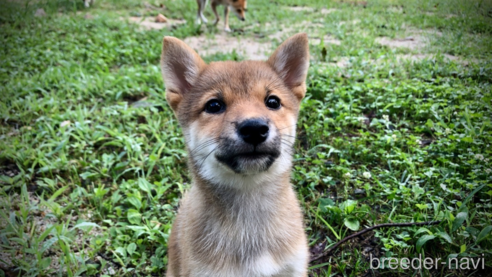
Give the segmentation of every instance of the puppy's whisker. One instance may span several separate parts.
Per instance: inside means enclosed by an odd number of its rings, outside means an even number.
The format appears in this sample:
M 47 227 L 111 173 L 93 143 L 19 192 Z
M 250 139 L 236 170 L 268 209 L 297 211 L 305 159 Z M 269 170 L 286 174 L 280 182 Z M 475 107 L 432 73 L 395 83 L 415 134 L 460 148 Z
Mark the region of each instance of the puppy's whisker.
M 215 142 L 216 140 L 216 138 L 211 138 L 213 139 L 208 139 L 198 145 L 193 149 L 189 152 L 192 152 L 201 147 L 204 145 L 208 144 L 212 142 Z
M 297 125 L 295 124 L 287 126 L 277 129 L 279 130 L 282 130 L 287 128 L 294 127 Z
M 280 140 L 283 141 L 291 143 L 294 143 L 294 140 L 291 140 L 291 138 L 287 138 L 281 137 Z
M 281 144 L 286 148 L 284 150 L 290 151 L 294 151 L 295 150 L 291 145 L 284 143 Z
M 206 160 L 218 147 L 214 147 L 203 159 L 199 166 L 200 169 L 203 165 L 203 164 Z
M 218 143 L 218 139 L 214 139 L 216 138 L 208 140 L 203 143 L 202 143 L 196 147 L 192 150 L 191 149 L 190 154 L 192 154 L 196 153 L 209 146 L 214 144 Z
M 289 151 L 293 152 L 291 153 L 295 152 L 295 149 L 292 143 L 287 141 L 281 140 L 281 143 L 282 145 L 288 147 L 284 150 Z

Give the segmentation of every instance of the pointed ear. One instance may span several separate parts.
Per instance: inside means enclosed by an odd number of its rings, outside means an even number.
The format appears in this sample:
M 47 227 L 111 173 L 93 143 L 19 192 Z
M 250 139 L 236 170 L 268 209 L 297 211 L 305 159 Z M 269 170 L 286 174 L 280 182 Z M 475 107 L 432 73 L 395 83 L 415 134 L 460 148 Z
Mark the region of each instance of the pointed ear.
M 308 39 L 306 33 L 300 33 L 291 37 L 281 44 L 272 55 L 267 62 L 277 73 L 287 86 L 292 90 L 300 101 L 305 96 L 306 88 L 305 82 L 309 65 L 309 52 Z
M 201 71 L 206 65 L 196 52 L 188 46 L 182 41 L 176 38 L 166 36 L 163 40 L 163 45 L 161 59 L 161 68 L 162 74 L 166 88 L 166 98 L 172 109 L 176 112 L 179 102 L 181 101 L 183 94 L 187 93 L 192 87 L 196 81 Z

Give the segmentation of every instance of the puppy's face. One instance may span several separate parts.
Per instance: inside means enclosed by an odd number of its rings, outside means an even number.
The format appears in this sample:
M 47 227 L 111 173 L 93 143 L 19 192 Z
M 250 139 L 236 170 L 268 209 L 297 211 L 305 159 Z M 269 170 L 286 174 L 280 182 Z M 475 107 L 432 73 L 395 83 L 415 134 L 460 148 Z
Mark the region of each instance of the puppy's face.
M 217 62 L 206 66 L 196 53 L 179 40 L 165 37 L 162 61 L 163 74 L 167 89 L 166 97 L 178 118 L 183 129 L 191 163 L 198 174 L 203 178 L 214 183 L 225 183 L 246 178 L 250 176 L 269 176 L 273 177 L 290 170 L 292 149 L 295 137 L 295 127 L 300 102 L 305 93 L 305 80 L 308 63 L 308 52 L 307 39 L 304 34 L 299 34 L 284 42 L 267 62 L 252 61 L 240 62 Z
M 190 157 L 197 168 L 207 172 L 217 169 L 245 175 L 255 174 L 268 170 L 279 158 L 288 159 L 295 136 L 295 125 L 299 103 L 299 99 L 286 87 L 276 73 L 262 62 L 254 62 L 250 61 L 239 63 L 230 62 L 218 63 L 213 63 L 204 70 L 189 94 L 184 97 L 177 113 L 184 130 L 190 153 Z

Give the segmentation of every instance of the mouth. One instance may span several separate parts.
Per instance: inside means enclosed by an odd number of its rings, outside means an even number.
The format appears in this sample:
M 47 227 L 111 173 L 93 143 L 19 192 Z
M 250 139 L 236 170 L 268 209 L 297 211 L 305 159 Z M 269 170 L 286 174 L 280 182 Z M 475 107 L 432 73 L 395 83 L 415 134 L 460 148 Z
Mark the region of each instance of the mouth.
M 252 160 L 259 159 L 270 156 L 272 154 L 266 153 L 262 153 L 254 151 L 253 152 L 237 154 L 235 158 L 246 159 Z
M 217 160 L 231 169 L 236 173 L 246 174 L 251 173 L 256 173 L 260 172 L 265 171 L 272 165 L 275 160 L 281 154 L 277 151 L 258 151 L 254 150 L 249 152 L 234 153 L 230 153 L 223 155 L 216 155 Z

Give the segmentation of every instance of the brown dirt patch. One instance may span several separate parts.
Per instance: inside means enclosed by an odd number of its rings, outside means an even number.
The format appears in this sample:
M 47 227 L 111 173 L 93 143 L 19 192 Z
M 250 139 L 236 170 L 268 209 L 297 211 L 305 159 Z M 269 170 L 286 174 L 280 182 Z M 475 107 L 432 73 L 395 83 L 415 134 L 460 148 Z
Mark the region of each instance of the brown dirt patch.
M 324 26 L 320 23 L 303 21 L 289 27 L 285 27 L 267 36 L 269 39 L 274 40 L 281 42 L 293 35 L 300 32 L 306 32 L 309 37 L 309 42 L 314 45 L 320 44 L 321 38 L 324 38 L 325 43 L 329 43 L 339 45 L 341 44 L 341 41 L 323 32 L 318 32 Z
M 387 37 L 376 38 L 376 42 L 377 42 L 382 45 L 387 46 L 391 48 L 406 48 L 411 49 L 413 50 L 422 48 L 427 44 L 427 40 L 420 36 L 411 36 L 406 38 L 398 39 L 391 39 Z
M 433 59 L 435 58 L 435 54 L 405 54 L 401 55 L 397 55 L 396 57 L 398 60 L 402 60 L 419 61 L 427 59 Z M 441 54 L 443 55 L 445 60 L 453 61 L 465 66 L 467 66 L 471 63 L 478 63 L 481 61 L 477 59 L 465 59 L 462 57 L 452 55 L 448 54 Z
M 257 60 L 266 60 L 271 51 L 270 47 L 271 44 L 258 41 L 256 39 L 244 37 L 236 37 L 225 34 L 215 34 L 213 38 L 209 38 L 205 35 L 185 38 L 184 42 L 197 51 L 198 54 L 202 56 L 212 55 L 218 53 L 229 53 L 235 51 L 246 59 Z
M 329 35 L 327 35 L 323 37 L 323 40 L 325 44 L 330 44 L 341 45 L 341 41 Z M 314 38 L 309 38 L 310 43 L 314 45 L 319 45 L 321 42 L 321 38 L 317 37 L 312 37 Z
M 397 59 L 404 60 L 408 60 L 417 61 L 427 59 L 431 59 L 436 55 L 428 54 L 406 54 L 402 55 L 397 55 Z M 443 54 L 444 57 L 452 61 L 460 60 L 460 58 L 449 54 Z
M 433 29 L 425 30 L 414 29 L 410 29 L 406 32 L 408 36 L 401 38 L 396 38 L 392 39 L 387 37 L 381 37 L 376 39 L 376 43 L 387 46 L 391 48 L 406 48 L 412 50 L 419 50 L 425 47 L 429 44 L 430 37 L 434 36 L 443 36 L 442 32 Z
M 315 9 L 311 7 L 299 6 L 292 6 L 290 7 L 286 7 L 286 9 L 297 12 L 302 11 L 309 11 L 311 12 L 315 10 Z
M 176 25 L 185 24 L 186 22 L 185 20 L 171 19 L 168 18 L 166 23 L 161 23 L 155 22 L 155 18 L 153 17 L 129 17 L 127 18 L 120 18 L 123 20 L 127 20 L 130 22 L 140 25 L 142 29 L 149 30 L 157 30 L 162 29 L 167 27 L 170 28 Z
M 226 33 L 218 33 L 212 36 L 204 35 L 184 38 L 184 42 L 197 51 L 197 53 L 203 56 L 219 53 L 229 53 L 235 51 L 246 59 L 251 60 L 266 60 L 277 45 L 289 37 L 299 32 L 305 32 L 309 34 L 309 42 L 313 45 L 320 45 L 322 37 L 325 44 L 331 44 L 340 45 L 341 41 L 325 33 L 320 33 L 316 31 L 322 28 L 322 23 L 303 21 L 297 24 L 286 27 L 280 27 L 283 29 L 277 29 L 277 27 L 267 24 L 263 27 L 273 33 L 267 35 L 269 40 L 267 41 L 256 38 L 240 36 L 237 37 Z
M 332 13 L 333 12 L 337 11 L 337 9 L 332 9 L 334 8 L 326 9 L 324 8 L 320 10 L 320 13 L 325 15 L 328 14 Z
M 327 69 L 335 67 L 337 67 L 341 69 L 347 67 L 350 63 L 350 58 L 348 57 L 331 57 L 329 62 L 319 62 L 317 63 L 318 69 L 318 73 L 321 74 L 325 73 Z
M 287 7 L 287 9 L 296 12 L 306 11 L 311 12 L 318 12 L 324 15 L 337 11 L 337 9 L 329 8 L 331 9 L 324 8 L 320 9 L 316 9 L 311 7 L 299 6 L 290 6 L 292 7 Z
M 247 37 L 237 37 L 224 33 L 215 34 L 212 38 L 205 35 L 184 38 L 184 42 L 197 51 L 198 54 L 202 56 L 212 55 L 218 53 L 230 53 L 234 51 L 248 60 L 266 60 L 273 51 L 276 45 L 292 35 L 299 32 L 309 27 L 301 25 L 285 28 L 270 35 L 268 35 L 269 41 L 265 42 L 255 38 Z M 309 39 L 310 44 L 315 45 L 319 45 L 321 42 L 321 38 L 323 38 L 325 44 L 330 44 L 341 45 L 341 41 L 329 35 L 319 36 L 310 36 Z M 273 43 L 272 41 L 276 41 L 278 43 Z

